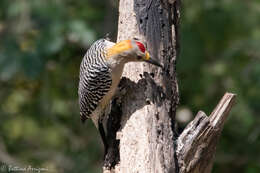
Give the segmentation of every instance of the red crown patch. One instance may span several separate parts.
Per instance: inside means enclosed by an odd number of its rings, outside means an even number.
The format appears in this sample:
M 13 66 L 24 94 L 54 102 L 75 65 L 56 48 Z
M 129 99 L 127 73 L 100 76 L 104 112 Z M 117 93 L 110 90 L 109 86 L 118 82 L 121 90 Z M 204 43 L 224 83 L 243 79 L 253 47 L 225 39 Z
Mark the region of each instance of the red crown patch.
M 145 53 L 145 46 L 140 42 L 136 41 L 136 43 L 140 50 L 144 53 Z

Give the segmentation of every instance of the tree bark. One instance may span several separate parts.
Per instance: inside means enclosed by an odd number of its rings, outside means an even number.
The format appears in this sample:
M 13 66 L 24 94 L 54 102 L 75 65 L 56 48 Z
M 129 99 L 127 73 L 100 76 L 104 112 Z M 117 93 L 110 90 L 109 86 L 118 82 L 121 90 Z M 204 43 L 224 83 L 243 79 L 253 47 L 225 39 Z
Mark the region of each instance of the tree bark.
M 215 153 L 216 151 L 216 146 L 222 131 L 225 122 L 227 118 L 229 112 L 234 103 L 235 95 L 231 93 L 226 93 L 221 100 L 209 117 L 203 112 L 199 111 L 194 120 L 189 123 L 184 130 L 178 138 L 177 143 L 178 166 L 180 169 L 179 173 L 207 173 L 211 172 L 212 167 Z
M 120 172 L 142 172 L 146 173 L 171 172 L 176 172 L 175 162 L 177 162 L 174 152 L 175 148 L 174 143 L 174 117 L 178 100 L 177 84 L 175 71 L 177 48 L 176 49 L 177 21 L 177 2 L 171 5 L 168 1 L 150 0 L 120 0 L 119 12 L 118 41 L 131 38 L 136 38 L 146 44 L 147 49 L 153 58 L 157 58 L 164 66 L 164 70 L 145 63 L 130 63 L 125 67 L 123 76 L 129 79 L 136 84 L 128 93 L 125 98 L 123 104 L 123 111 L 121 131 L 119 136 L 120 142 Z
M 206 130 L 198 127 L 202 126 L 205 128 L 210 125 L 210 120 L 200 113 L 187 128 L 192 129 L 198 129 L 197 133 L 187 130 L 182 133 L 178 140 L 175 134 L 175 118 L 176 108 L 179 102 L 179 96 L 176 75 L 176 58 L 179 50 L 178 33 L 179 18 L 180 14 L 179 9 L 180 4 L 179 0 L 120 0 L 119 7 L 118 36 L 118 41 L 122 40 L 135 38 L 146 44 L 147 49 L 151 56 L 163 64 L 163 69 L 144 63 L 130 63 L 125 66 L 123 75 L 124 77 L 120 84 L 120 89 L 124 94 L 119 95 L 113 102 L 112 109 L 107 126 L 109 147 L 104 160 L 104 172 L 127 173 L 168 173 L 191 172 L 195 170 L 201 170 L 205 167 L 206 172 L 210 171 L 212 164 L 200 167 L 197 169 L 197 165 L 201 164 L 200 160 L 200 156 L 204 156 L 204 151 L 207 147 L 212 148 L 213 153 L 208 153 L 208 158 L 212 159 L 215 151 L 216 143 L 210 141 L 218 139 L 213 137 L 221 133 L 213 133 L 214 129 Z M 212 136 L 207 144 L 200 140 L 200 133 L 205 133 L 204 136 Z M 224 122 L 225 119 L 218 118 L 211 121 Z M 199 158 L 192 157 L 195 152 Z M 192 138 L 186 138 L 193 134 Z M 206 121 L 200 121 L 201 118 Z M 224 124 L 215 122 L 215 124 Z
M 175 156 L 174 135 L 174 120 L 176 109 L 178 102 L 178 93 L 176 77 L 176 57 L 178 44 L 176 40 L 178 33 L 179 6 L 178 1 L 171 3 L 167 1 L 151 0 L 121 0 L 119 6 L 118 41 L 126 39 L 131 39 L 135 38 L 146 44 L 147 49 L 153 58 L 157 58 L 164 66 L 164 70 L 145 63 L 128 63 L 125 67 L 123 76 L 127 78 L 125 86 L 127 91 L 122 100 L 122 115 L 120 132 L 117 133 L 117 137 L 120 141 L 120 163 L 118 166 L 121 172 L 127 173 L 128 172 L 176 172 L 176 166 L 177 160 Z M 106 160 L 105 167 L 110 167 L 113 163 L 108 164 Z

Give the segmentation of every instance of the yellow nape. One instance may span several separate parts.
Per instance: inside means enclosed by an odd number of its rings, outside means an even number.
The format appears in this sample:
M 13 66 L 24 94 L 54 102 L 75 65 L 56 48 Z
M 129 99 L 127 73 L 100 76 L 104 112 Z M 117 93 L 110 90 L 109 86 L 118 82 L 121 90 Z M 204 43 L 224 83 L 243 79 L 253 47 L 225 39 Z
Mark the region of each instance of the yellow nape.
M 107 58 L 111 57 L 120 53 L 124 51 L 128 50 L 132 48 L 132 45 L 130 40 L 125 40 L 123 41 L 122 41 L 116 44 L 112 47 L 108 49 L 107 54 L 108 55 Z

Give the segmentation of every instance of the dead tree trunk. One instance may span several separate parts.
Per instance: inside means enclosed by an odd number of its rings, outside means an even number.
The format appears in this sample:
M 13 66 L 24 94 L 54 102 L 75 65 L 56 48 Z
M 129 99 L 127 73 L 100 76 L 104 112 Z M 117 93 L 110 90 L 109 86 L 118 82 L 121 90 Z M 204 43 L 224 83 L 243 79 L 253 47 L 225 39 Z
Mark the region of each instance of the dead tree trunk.
M 174 132 L 175 126 L 175 118 L 176 108 L 179 102 L 177 81 L 176 76 L 176 57 L 178 53 L 178 47 L 179 4 L 179 0 L 120 0 L 119 7 L 118 36 L 118 41 L 126 39 L 136 38 L 146 44 L 146 46 L 152 57 L 157 58 L 164 66 L 164 70 L 145 63 L 130 63 L 125 66 L 124 73 L 124 80 L 121 81 L 121 90 L 125 90 L 125 93 L 114 100 L 111 115 L 108 122 L 108 132 L 109 148 L 104 161 L 104 172 L 129 173 L 163 173 L 196 172 L 210 172 L 212 164 L 207 165 L 203 157 L 207 155 L 211 164 L 215 151 L 217 138 L 213 138 L 220 134 L 225 118 L 219 118 L 225 115 L 226 116 L 233 102 L 233 95 L 229 95 L 228 109 L 219 111 L 215 111 L 214 118 L 208 118 L 204 114 L 200 113 L 184 131 L 177 140 Z M 206 149 L 213 152 L 209 154 Z M 212 137 L 207 139 L 208 135 Z

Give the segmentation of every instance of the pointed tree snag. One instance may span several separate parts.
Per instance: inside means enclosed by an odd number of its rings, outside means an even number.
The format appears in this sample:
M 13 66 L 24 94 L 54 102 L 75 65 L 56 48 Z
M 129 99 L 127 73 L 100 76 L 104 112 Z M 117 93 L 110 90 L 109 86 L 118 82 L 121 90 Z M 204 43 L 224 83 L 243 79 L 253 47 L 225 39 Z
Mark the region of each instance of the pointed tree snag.
M 207 173 L 211 172 L 214 157 L 216 150 L 216 146 L 220 136 L 226 119 L 230 110 L 234 103 L 235 95 L 231 93 L 226 93 L 221 100 L 209 117 L 203 112 L 199 111 L 194 120 L 190 122 L 179 137 L 177 141 L 177 149 L 178 165 L 180 169 L 180 173 L 195 173 L 193 172 Z

